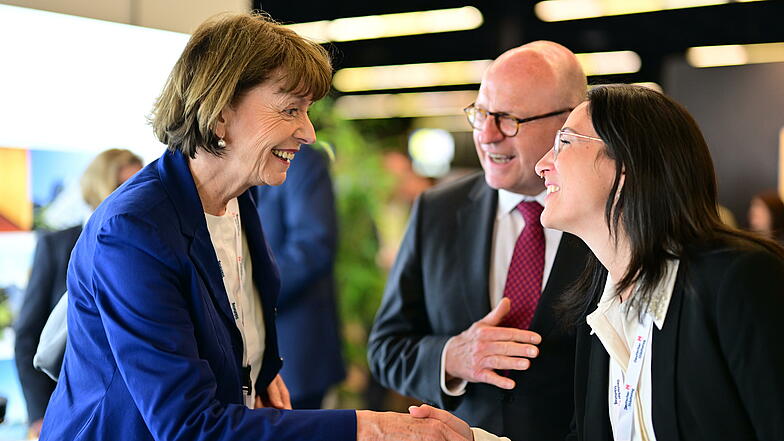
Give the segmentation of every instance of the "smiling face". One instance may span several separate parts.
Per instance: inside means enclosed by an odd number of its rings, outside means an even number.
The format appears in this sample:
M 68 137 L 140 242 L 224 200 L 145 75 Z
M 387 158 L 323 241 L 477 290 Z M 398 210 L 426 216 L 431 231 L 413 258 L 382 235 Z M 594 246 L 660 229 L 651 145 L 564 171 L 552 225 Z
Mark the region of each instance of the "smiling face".
M 599 228 L 606 232 L 605 208 L 615 177 L 615 161 L 608 157 L 605 152 L 606 147 L 603 142 L 580 137 L 569 136 L 568 132 L 598 138 L 591 121 L 588 102 L 579 105 L 569 116 L 563 128 L 566 134 L 561 137 L 562 149 L 556 160 L 552 149 L 536 164 L 536 173 L 543 174 L 548 193 L 545 199 L 545 206 L 541 219 L 543 226 L 573 233 L 583 239 Z
M 576 63 L 572 60 L 573 56 L 564 48 L 559 48 L 570 56 L 548 57 L 547 52 L 554 50 L 548 46 L 543 50 L 537 46 L 527 45 L 504 54 L 495 61 L 484 75 L 475 104 L 478 108 L 491 112 L 503 113 L 520 119 L 544 114 L 573 107 L 575 90 L 580 90 L 580 81 L 565 81 L 560 79 L 563 75 L 559 68 L 566 70 Z M 487 184 L 494 189 L 503 189 L 520 194 L 535 195 L 544 190 L 542 182 L 535 174 L 534 167 L 536 163 L 552 145 L 553 138 L 568 113 L 554 116 L 540 119 L 520 124 L 516 136 L 506 137 L 499 131 L 494 117 L 488 117 L 482 126 L 473 130 L 473 137 L 478 157 L 484 170 Z M 558 61 L 563 57 L 568 61 Z
M 301 144 L 310 144 L 315 142 L 315 132 L 307 113 L 311 99 L 287 92 L 282 92 L 278 81 L 270 80 L 247 91 L 236 104 L 223 110 L 220 120 L 214 132 L 226 142 L 225 159 L 226 172 L 245 182 L 245 187 L 260 185 L 280 185 L 285 181 L 287 170 Z

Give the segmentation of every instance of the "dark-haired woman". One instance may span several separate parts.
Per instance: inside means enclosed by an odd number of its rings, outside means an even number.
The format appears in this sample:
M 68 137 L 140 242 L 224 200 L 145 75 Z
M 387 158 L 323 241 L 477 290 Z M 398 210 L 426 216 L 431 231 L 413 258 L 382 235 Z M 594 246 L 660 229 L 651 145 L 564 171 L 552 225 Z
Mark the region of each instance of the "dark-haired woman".
M 784 251 L 777 244 L 723 226 L 717 214 L 715 177 L 708 148 L 695 122 L 682 107 L 664 95 L 639 86 L 615 85 L 591 89 L 587 101 L 576 108 L 557 135 L 553 149 L 537 163 L 537 172 L 544 178 L 548 192 L 541 224 L 578 235 L 595 254 L 563 305 L 566 323 L 577 326 L 574 429 L 570 439 L 632 441 L 727 440 L 784 440 L 784 350 L 781 314 L 784 310 Z M 443 411 L 424 406 L 410 410 L 415 417 L 435 417 L 458 429 L 458 419 Z M 474 429 L 475 441 L 499 439 Z
M 556 138 L 554 148 L 537 164 L 537 172 L 544 178 L 548 191 L 542 225 L 567 231 L 583 239 L 595 255 L 565 305 L 568 314 L 579 323 L 576 365 L 576 438 L 583 440 L 784 440 L 784 349 L 780 316 L 784 308 L 784 250 L 777 245 L 725 227 L 717 215 L 715 177 L 710 154 L 699 128 L 684 108 L 662 94 L 641 87 L 618 85 L 592 89 L 586 102 L 575 109 Z

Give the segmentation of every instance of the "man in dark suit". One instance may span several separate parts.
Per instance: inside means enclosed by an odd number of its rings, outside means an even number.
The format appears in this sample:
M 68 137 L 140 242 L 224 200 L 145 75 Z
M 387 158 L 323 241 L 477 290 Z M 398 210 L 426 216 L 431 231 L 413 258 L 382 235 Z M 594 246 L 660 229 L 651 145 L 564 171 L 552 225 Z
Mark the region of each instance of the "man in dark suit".
M 466 109 L 483 172 L 427 192 L 417 200 L 369 340 L 370 368 L 381 383 L 403 393 L 449 410 L 472 425 L 515 439 L 562 439 L 568 431 L 573 412 L 574 332 L 558 326 L 553 308 L 564 289 L 581 273 L 587 248 L 574 236 L 543 228 L 539 222 L 545 191 L 542 180 L 535 174 L 534 165 L 551 148 L 556 131 L 560 129 L 571 109 L 584 100 L 587 82 L 576 58 L 568 49 L 551 42 L 534 42 L 501 54 L 484 75 L 476 102 Z
M 71 252 L 82 230 L 82 225 L 59 231 L 43 233 L 38 240 L 30 277 L 20 312 L 14 324 L 15 336 L 15 361 L 20 381 L 27 406 L 28 418 L 31 424 L 31 429 L 36 435 L 40 430 L 40 425 L 44 416 L 49 399 L 57 384 L 45 374 L 36 370 L 33 365 L 33 357 L 36 352 L 42 330 L 50 313 L 66 290 L 66 274 Z
M 292 405 L 296 409 L 319 409 L 327 390 L 345 377 L 339 333 L 333 272 L 337 245 L 337 226 L 334 195 L 328 168 L 328 159 L 324 153 L 304 144 L 288 169 L 286 182 L 279 186 L 257 187 L 257 207 L 267 239 L 282 274 L 277 317 L 278 336 L 281 355 L 284 360 L 281 375 L 290 390 Z

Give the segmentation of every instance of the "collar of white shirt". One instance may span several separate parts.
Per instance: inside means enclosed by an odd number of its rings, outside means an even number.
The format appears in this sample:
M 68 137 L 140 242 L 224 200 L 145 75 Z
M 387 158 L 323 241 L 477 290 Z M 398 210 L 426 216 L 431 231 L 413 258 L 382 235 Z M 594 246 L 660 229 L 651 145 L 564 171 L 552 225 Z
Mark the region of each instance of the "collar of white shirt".
M 660 281 L 652 293 L 651 301 L 646 312 L 651 315 L 655 324 L 660 331 L 663 326 L 676 281 L 679 264 L 679 259 L 667 260 L 665 275 Z M 605 332 L 611 330 L 606 328 L 611 326 L 607 318 L 607 314 L 610 309 L 619 307 L 620 300 L 616 292 L 616 284 L 608 273 L 607 279 L 602 296 L 596 310 L 586 317 L 586 321 L 592 329 L 592 333 L 597 333 L 601 338 Z
M 509 214 L 521 201 L 534 201 L 538 202 L 544 207 L 544 200 L 546 195 L 546 191 L 543 191 L 536 196 L 532 196 L 514 193 L 503 189 L 498 189 L 498 216 Z

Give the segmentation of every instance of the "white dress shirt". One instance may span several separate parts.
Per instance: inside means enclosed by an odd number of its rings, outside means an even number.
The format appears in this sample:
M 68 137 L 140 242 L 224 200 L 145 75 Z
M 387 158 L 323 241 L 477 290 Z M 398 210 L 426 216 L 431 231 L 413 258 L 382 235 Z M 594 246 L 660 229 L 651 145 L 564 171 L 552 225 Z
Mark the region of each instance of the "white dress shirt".
M 260 371 L 265 345 L 265 329 L 260 297 L 252 278 L 252 265 L 247 240 L 242 230 L 238 202 L 235 197 L 227 205 L 226 213 L 222 216 L 215 216 L 205 213 L 209 234 L 219 262 L 229 303 L 243 341 L 243 366 L 251 366 L 251 394 L 243 394 L 246 406 L 253 409 L 255 404 L 255 396 L 260 393 L 254 390 L 256 379 Z
M 525 227 L 525 221 L 522 215 L 516 208 L 521 201 L 535 201 L 544 206 L 545 191 L 535 196 L 529 196 L 514 193 L 501 189 L 498 193 L 498 199 L 497 210 L 494 224 L 489 275 L 489 299 L 491 309 L 495 308 L 502 299 L 508 271 L 518 237 Z M 545 258 L 542 281 L 542 291 L 546 285 L 562 235 L 562 231 L 544 228 L 545 242 Z M 447 350 L 452 338 L 446 344 L 442 352 L 440 380 L 442 392 L 451 396 L 458 396 L 464 394 L 467 381 L 456 381 L 446 384 L 445 359 Z

